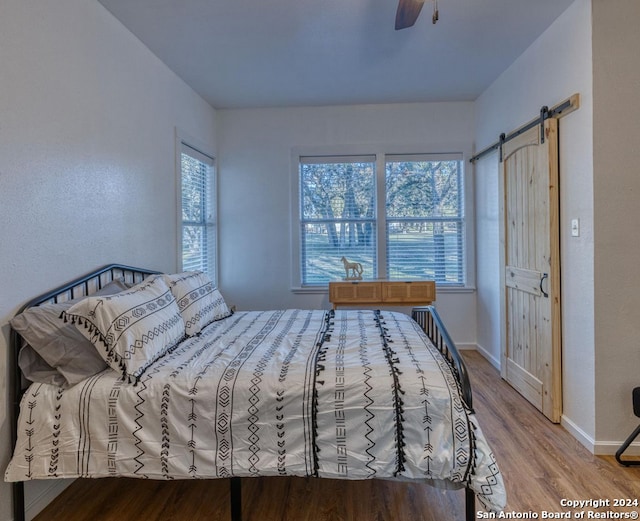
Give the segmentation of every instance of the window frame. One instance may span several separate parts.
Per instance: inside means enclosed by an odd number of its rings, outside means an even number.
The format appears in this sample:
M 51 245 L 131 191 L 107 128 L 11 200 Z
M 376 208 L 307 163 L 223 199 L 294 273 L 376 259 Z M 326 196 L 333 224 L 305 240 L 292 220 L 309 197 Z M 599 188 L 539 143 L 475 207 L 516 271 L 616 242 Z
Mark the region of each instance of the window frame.
M 327 218 L 310 218 L 306 219 L 299 213 L 297 230 L 299 242 L 299 254 L 300 284 L 302 281 L 304 269 L 303 266 L 303 251 L 302 228 L 307 224 L 313 224 L 326 225 L 332 223 L 341 227 L 349 225 L 352 226 L 357 223 L 364 224 L 371 222 L 374 224 L 375 232 L 374 245 L 371 249 L 374 268 L 376 267 L 378 260 L 378 247 L 377 243 L 379 235 L 377 228 L 378 218 L 377 195 L 379 190 L 376 172 L 377 167 L 376 156 L 372 154 L 364 156 L 353 155 L 345 156 L 300 156 L 299 161 L 298 168 L 303 164 L 358 164 L 360 163 L 373 165 L 373 173 L 374 177 L 370 178 L 372 182 L 373 197 L 376 202 L 374 209 L 374 218 L 368 218 L 364 217 L 358 218 L 343 218 L 336 215 L 333 219 Z M 324 287 L 324 284 L 309 284 L 304 286 L 300 285 L 305 288 L 318 287 Z M 303 199 L 299 197 L 298 202 L 299 210 L 302 210 Z M 300 172 L 298 169 L 298 182 L 300 178 Z M 299 183 L 297 188 L 300 189 Z
M 177 223 L 176 232 L 176 265 L 179 272 L 184 271 L 183 258 L 183 230 L 184 222 L 182 216 L 182 155 L 184 146 L 194 152 L 193 157 L 200 156 L 210 162 L 209 195 L 208 193 L 209 203 L 212 208 L 209 221 L 204 224 L 204 228 L 213 228 L 214 237 L 212 245 L 207 245 L 209 259 L 213 262 L 213 269 L 207 271 L 207 273 L 217 287 L 218 283 L 219 251 L 218 239 L 219 235 L 218 216 L 218 195 L 216 157 L 209 146 L 197 139 L 176 128 L 175 147 L 176 167 L 176 203 L 177 207 L 176 216 Z
M 461 203 L 463 226 L 463 255 L 462 268 L 465 280 L 464 285 L 438 285 L 439 291 L 454 293 L 475 291 L 475 241 L 472 167 L 467 160 L 472 154 L 471 147 L 460 143 L 446 146 L 406 145 L 351 145 L 294 147 L 291 151 L 291 186 L 290 190 L 291 214 L 290 236 L 291 240 L 291 291 L 295 293 L 326 293 L 329 285 L 315 285 L 311 286 L 302 284 L 301 214 L 299 166 L 301 158 L 325 156 L 329 158 L 375 156 L 376 168 L 376 192 L 384 194 L 386 177 L 386 161 L 394 156 L 441 159 L 453 159 L 460 160 L 462 171 L 461 185 L 463 190 Z M 376 232 L 378 276 L 384 278 L 387 269 L 386 218 L 385 195 L 377 197 Z M 380 216 L 385 216 L 381 222 Z

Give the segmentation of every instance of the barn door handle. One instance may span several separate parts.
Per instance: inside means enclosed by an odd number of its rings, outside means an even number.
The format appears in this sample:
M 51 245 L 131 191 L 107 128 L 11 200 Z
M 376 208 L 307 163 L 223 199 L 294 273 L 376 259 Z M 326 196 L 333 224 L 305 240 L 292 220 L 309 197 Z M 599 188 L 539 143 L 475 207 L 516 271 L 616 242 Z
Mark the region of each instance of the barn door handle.
M 543 284 L 544 280 L 548 278 L 548 274 L 546 273 L 544 273 L 541 278 L 540 281 L 539 287 L 540 291 L 545 298 L 549 298 L 549 294 L 544 291 L 543 288 Z

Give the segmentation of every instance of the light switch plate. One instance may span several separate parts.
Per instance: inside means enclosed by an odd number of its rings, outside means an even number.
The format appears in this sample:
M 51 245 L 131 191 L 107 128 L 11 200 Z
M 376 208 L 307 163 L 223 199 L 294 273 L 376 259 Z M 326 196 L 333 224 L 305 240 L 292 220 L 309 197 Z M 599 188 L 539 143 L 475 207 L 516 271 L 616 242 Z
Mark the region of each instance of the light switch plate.
M 571 236 L 576 237 L 580 236 L 580 224 L 579 219 L 575 218 L 571 220 Z

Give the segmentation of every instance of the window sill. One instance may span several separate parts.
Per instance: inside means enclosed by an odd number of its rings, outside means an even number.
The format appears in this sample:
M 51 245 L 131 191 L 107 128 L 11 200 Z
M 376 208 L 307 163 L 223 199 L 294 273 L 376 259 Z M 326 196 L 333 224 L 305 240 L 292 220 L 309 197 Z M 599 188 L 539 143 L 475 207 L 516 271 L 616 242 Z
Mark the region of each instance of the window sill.
M 312 286 L 308 287 L 292 287 L 290 292 L 297 294 L 328 294 L 328 286 Z
M 476 291 L 476 287 L 470 286 L 460 287 L 436 286 L 436 290 L 437 294 L 473 293 Z M 328 294 L 328 286 L 311 286 L 307 287 L 292 287 L 291 292 L 295 294 Z

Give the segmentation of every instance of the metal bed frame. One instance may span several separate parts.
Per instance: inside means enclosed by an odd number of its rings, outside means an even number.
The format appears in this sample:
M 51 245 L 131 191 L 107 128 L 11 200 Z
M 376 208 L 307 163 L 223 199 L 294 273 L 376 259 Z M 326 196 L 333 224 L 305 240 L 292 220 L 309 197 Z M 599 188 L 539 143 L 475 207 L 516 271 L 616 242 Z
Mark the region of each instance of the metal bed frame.
M 120 264 L 109 264 L 36 297 L 25 304 L 19 309 L 18 314 L 29 308 L 48 303 L 57 303 L 93 294 L 111 281 L 122 277 L 127 283 L 138 283 L 148 276 L 159 272 L 153 270 L 128 266 Z M 434 306 L 415 307 L 412 311 L 412 317 L 421 327 L 452 367 L 460 387 L 463 399 L 472 412 L 472 394 L 467 370 L 463 360 L 445 328 Z M 11 328 L 10 337 L 9 364 L 12 369 L 10 373 L 10 390 L 12 434 L 12 445 L 15 449 L 18 435 L 18 421 L 21 398 L 29 383 L 23 376 L 18 364 L 18 353 L 23 344 L 21 336 Z M 233 476 L 230 480 L 230 495 L 231 521 L 242 521 L 241 499 L 241 478 Z M 24 486 L 24 482 L 13 482 L 12 487 L 14 521 L 25 521 L 26 517 Z M 465 492 L 465 521 L 475 520 L 475 493 L 467 486 Z

